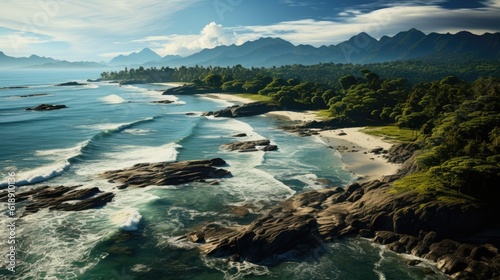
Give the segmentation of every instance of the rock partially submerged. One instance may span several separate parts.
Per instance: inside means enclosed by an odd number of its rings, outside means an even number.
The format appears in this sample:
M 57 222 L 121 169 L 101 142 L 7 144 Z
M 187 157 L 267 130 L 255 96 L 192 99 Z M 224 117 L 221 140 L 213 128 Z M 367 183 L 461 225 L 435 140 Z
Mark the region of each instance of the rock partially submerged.
M 202 114 L 205 116 L 224 117 L 231 118 L 246 117 L 264 114 L 273 111 L 278 110 L 279 106 L 271 103 L 265 102 L 255 102 L 242 105 L 235 105 L 218 111 L 212 112 L 213 111 Z
M 38 97 L 41 96 L 46 96 L 49 94 L 38 93 L 40 94 L 35 94 L 23 95 L 18 96 L 21 98 Z
M 48 208 L 49 210 L 72 211 L 78 211 L 96 208 L 104 206 L 113 199 L 114 195 L 113 193 L 99 191 L 101 190 L 96 187 L 92 188 L 80 189 L 78 188 L 82 186 L 73 186 L 69 187 L 65 186 L 52 187 L 46 186 L 45 186 L 32 190 L 16 194 L 16 201 L 29 201 L 23 214 L 24 215 L 35 213 L 42 209 Z M 0 195 L 0 201 L 7 201 L 8 196 L 8 192 L 2 192 Z
M 57 105 L 45 104 L 41 104 L 37 106 L 32 108 L 27 108 L 24 110 L 42 111 L 48 111 L 57 110 L 67 108 L 69 108 L 65 105 Z
M 79 86 L 88 85 L 86 84 L 75 82 L 66 82 L 68 83 L 63 83 L 55 85 L 56 86 Z
M 161 104 L 169 104 L 174 103 L 174 101 L 168 100 L 161 100 L 157 101 L 153 101 L 150 103 Z
M 119 82 L 119 85 L 128 85 L 141 84 L 145 84 L 149 82 L 147 80 L 143 80 L 133 79 L 131 80 L 123 80 Z
M 199 94 L 212 93 L 220 91 L 220 89 L 211 89 L 195 86 L 197 85 L 192 84 L 188 84 L 182 86 L 171 88 L 163 92 L 163 95 L 190 95 Z
M 411 254 L 437 262 L 440 270 L 456 279 L 489 279 L 500 276 L 500 257 L 497 247 L 485 244 L 475 245 L 460 241 L 467 240 L 467 234 L 490 223 L 495 216 L 476 205 L 469 204 L 464 202 L 444 203 L 431 196 L 425 196 L 410 192 L 395 194 L 388 183 L 377 181 L 350 185 L 344 189 L 336 188 L 304 193 L 288 200 L 267 212 L 248 226 L 225 227 L 215 224 L 210 224 L 195 232 L 188 234 L 185 238 L 200 244 L 200 250 L 207 255 L 217 257 L 229 257 L 236 256 L 240 259 L 259 264 L 275 264 L 287 259 L 290 255 L 298 257 L 305 255 L 325 241 L 330 241 L 338 237 L 359 235 L 364 237 L 373 238 L 375 242 L 385 245 L 392 251 Z M 483 252 L 476 255 L 472 252 Z M 280 258 L 284 252 L 286 257 Z M 475 270 L 479 265 L 480 271 Z
M 271 145 L 271 144 L 270 140 L 264 139 L 262 140 L 251 141 L 239 142 L 235 142 L 227 144 L 222 145 L 222 148 L 231 151 L 245 152 L 266 151 L 274 151 L 278 149 L 277 145 Z
M 226 165 L 225 161 L 219 158 L 214 158 L 216 159 L 187 161 L 167 163 L 145 163 L 137 164 L 129 168 L 105 172 L 99 176 L 107 179 L 111 182 L 119 182 L 124 184 L 118 188 L 135 187 L 146 187 L 152 185 L 160 186 L 169 185 L 178 185 L 193 182 L 202 182 L 208 179 L 218 179 L 230 175 L 230 172 L 224 169 L 215 168 Z

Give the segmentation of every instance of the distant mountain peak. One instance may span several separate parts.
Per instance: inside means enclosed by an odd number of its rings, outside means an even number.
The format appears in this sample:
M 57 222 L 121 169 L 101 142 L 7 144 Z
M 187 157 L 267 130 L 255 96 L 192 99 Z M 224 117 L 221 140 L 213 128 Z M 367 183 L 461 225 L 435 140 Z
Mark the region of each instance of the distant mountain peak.
M 152 50 L 148 48 L 144 48 L 139 52 L 133 52 L 128 55 L 120 55 L 112 59 L 109 63 L 109 64 L 114 65 L 136 65 L 142 64 L 153 61 L 160 60 L 161 58 L 162 57 Z
M 158 54 L 149 48 L 145 48 L 143 49 L 138 53 L 141 54 L 156 54 L 156 55 Z

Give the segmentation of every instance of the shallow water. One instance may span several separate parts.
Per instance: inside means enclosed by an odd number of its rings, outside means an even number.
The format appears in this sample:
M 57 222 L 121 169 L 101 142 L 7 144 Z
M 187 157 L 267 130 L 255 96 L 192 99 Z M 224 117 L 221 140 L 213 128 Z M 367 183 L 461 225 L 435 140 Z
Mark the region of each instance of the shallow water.
M 238 119 L 218 119 L 185 115 L 227 107 L 230 103 L 196 96 L 162 96 L 160 91 L 169 88 L 164 85 L 119 86 L 107 83 L 94 83 L 84 86 L 54 87 L 53 84 L 99 77 L 98 71 L 1 71 L 0 87 L 29 86 L 24 89 L 0 89 L 0 129 L 2 133 L 0 152 L 1 187 L 6 188 L 6 171 L 16 171 L 18 192 L 42 185 L 82 185 L 116 193 L 115 199 L 104 208 L 77 212 L 41 211 L 16 221 L 17 263 L 15 275 L 1 267 L 0 276 L 15 279 L 447 279 L 440 274 L 425 276 L 421 267 L 411 268 L 405 264 L 405 257 L 388 252 L 362 239 L 337 241 L 314 251 L 306 262 L 288 262 L 272 268 L 245 263 L 235 263 L 200 256 L 192 244 L 179 242 L 176 238 L 210 221 L 228 225 L 249 223 L 257 214 L 242 218 L 231 212 L 235 206 L 245 206 L 257 211 L 304 191 L 348 184 L 355 176 L 345 169 L 337 153 L 315 138 L 301 138 L 275 128 L 283 122 L 274 118 L 261 116 Z M 97 174 L 110 170 L 131 166 L 137 163 L 215 158 L 224 158 L 233 177 L 222 179 L 219 186 L 196 183 L 179 186 L 150 187 L 142 189 L 115 190 L 116 185 L 98 178 Z M 222 144 L 239 140 L 230 136 L 243 132 L 249 135 L 246 140 L 268 138 L 280 147 L 277 152 L 233 153 L 219 149 Z M 68 109 L 46 112 L 36 112 L 23 110 L 43 103 L 68 105 Z M 5 228 L 10 219 L 3 210 L 0 225 L 1 253 L 7 252 Z M 152 104 L 152 100 L 173 100 L 173 104 Z M 43 96 L 20 98 L 29 94 L 47 94 Z M 318 179 L 327 179 L 329 186 L 322 185 Z M 21 201 L 16 207 L 23 208 Z

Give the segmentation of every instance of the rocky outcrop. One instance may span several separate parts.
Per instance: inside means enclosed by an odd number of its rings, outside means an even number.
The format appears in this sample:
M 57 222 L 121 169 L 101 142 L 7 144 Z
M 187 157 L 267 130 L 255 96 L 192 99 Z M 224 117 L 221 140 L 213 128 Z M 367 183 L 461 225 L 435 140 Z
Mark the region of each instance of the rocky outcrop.
M 41 96 L 46 96 L 49 94 L 38 93 L 40 94 L 35 94 L 23 95 L 18 96 L 21 98 L 38 97 Z
M 242 142 L 235 142 L 227 144 L 222 145 L 222 148 L 231 151 L 245 152 L 266 151 L 274 151 L 278 149 L 277 145 L 271 145 L 271 144 L 270 140 L 263 139 L 265 140 L 248 141 Z
M 4 90 L 17 89 L 24 89 L 29 87 L 26 86 L 14 86 L 10 87 L 0 87 L 0 90 Z
M 135 187 L 146 187 L 152 185 L 160 186 L 167 185 L 178 185 L 193 182 L 202 182 L 208 179 L 216 179 L 228 176 L 230 172 L 224 169 L 215 168 L 226 165 L 225 161 L 219 158 L 214 158 L 216 159 L 187 161 L 167 163 L 163 162 L 159 163 L 145 163 L 137 164 L 131 167 L 120 170 L 108 171 L 99 175 L 107 179 L 111 182 L 118 182 L 123 184 L 118 188 Z
M 377 181 L 360 184 L 352 184 L 344 189 L 336 188 L 304 193 L 286 201 L 266 213 L 249 225 L 244 226 L 226 227 L 210 224 L 186 236 L 189 240 L 200 244 L 201 251 L 205 254 L 217 257 L 230 257 L 255 263 L 270 264 L 282 261 L 281 254 L 299 256 L 303 255 L 323 241 L 331 241 L 339 237 L 360 235 L 364 237 L 373 238 L 377 242 L 398 253 L 410 253 L 437 262 L 440 270 L 458 279 L 489 279 L 493 277 L 500 277 L 500 267 L 498 250 L 496 246 L 486 244 L 476 245 L 464 242 L 472 231 L 479 229 L 492 221 L 496 215 L 476 205 L 463 202 L 445 203 L 430 195 L 423 196 L 413 192 L 395 193 L 389 184 Z
M 195 85 L 191 84 L 187 84 L 189 85 L 185 85 L 177 87 L 171 88 L 163 92 L 163 95 L 188 95 L 201 94 L 219 92 L 222 90 L 218 89 L 210 89 L 199 87 Z
M 202 114 L 205 116 L 224 117 L 231 118 L 246 117 L 264 114 L 273 111 L 278 110 L 279 106 L 266 102 L 255 102 L 242 105 L 236 105 L 217 111 L 213 112 L 209 112 Z
M 150 103 L 161 104 L 169 104 L 174 103 L 174 101 L 168 100 L 162 100 L 158 101 L 154 101 Z
M 32 108 L 27 108 L 24 110 L 42 111 L 48 111 L 57 110 L 67 108 L 69 108 L 65 105 L 56 105 L 46 104 L 42 104 Z
M 63 83 L 55 85 L 56 86 L 78 86 L 87 85 L 85 84 L 84 84 L 76 82 L 66 82 L 68 83 Z
M 45 186 L 17 194 L 16 195 L 16 201 L 18 202 L 27 200 L 28 204 L 25 208 L 23 215 L 26 215 L 38 212 L 39 210 L 47 208 L 51 210 L 70 211 L 78 211 L 96 208 L 104 206 L 113 199 L 114 195 L 113 193 L 105 192 L 100 191 L 98 187 L 90 188 L 80 189 L 81 186 L 74 186 L 70 187 L 62 186 L 54 187 Z M 0 193 L 0 201 L 7 201 L 8 197 L 8 192 Z

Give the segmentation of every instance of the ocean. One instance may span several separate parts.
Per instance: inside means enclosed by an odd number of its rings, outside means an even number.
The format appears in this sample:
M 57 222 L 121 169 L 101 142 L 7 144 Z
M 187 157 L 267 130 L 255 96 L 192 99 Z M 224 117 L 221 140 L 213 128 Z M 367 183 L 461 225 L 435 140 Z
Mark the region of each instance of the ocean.
M 15 219 L 16 263 L 15 273 L 8 270 L 5 256 L 0 265 L 0 279 L 288 279 L 448 279 L 426 261 L 414 268 L 405 264 L 411 256 L 397 255 L 362 238 L 346 239 L 324 244 L 322 252 L 313 253 L 307 260 L 299 262 L 292 260 L 273 267 L 261 266 L 245 262 L 241 263 L 201 256 L 193 244 L 179 241 L 178 237 L 211 222 L 227 225 L 248 224 L 262 211 L 298 193 L 321 188 L 346 185 L 357 177 L 345 168 L 338 153 L 329 148 L 317 137 L 301 137 L 278 129 L 285 121 L 271 117 L 259 116 L 237 119 L 201 117 L 199 113 L 220 109 L 234 104 L 225 101 L 199 96 L 163 96 L 161 92 L 173 86 L 164 84 L 131 85 L 121 86 L 109 82 L 87 83 L 86 79 L 99 78 L 100 70 L 51 71 L 33 70 L 1 71 L 0 76 L 0 189 L 7 189 L 8 172 L 16 172 L 17 193 L 39 186 L 70 186 L 99 187 L 102 191 L 115 192 L 115 198 L 103 208 L 77 212 L 43 211 L 20 218 L 25 201 L 16 203 L 17 217 L 8 217 L 6 204 L 2 205 L 0 228 L 0 251 L 3 257 L 9 252 L 7 225 Z M 151 186 L 146 188 L 118 190 L 114 184 L 97 177 L 102 172 L 131 166 L 138 163 L 217 158 L 226 160 L 233 177 L 221 179 L 220 185 L 194 183 L 178 186 Z M 221 145 L 239 140 L 231 136 L 246 132 L 247 140 L 268 139 L 279 146 L 279 150 L 274 152 L 237 153 L 220 150 Z M 40 112 L 24 110 L 41 104 L 67 105 L 66 109 Z M 233 211 L 239 207 L 250 208 L 250 215 L 241 218 Z M 59 87 L 53 85 L 72 81 L 82 82 L 88 85 Z M 154 104 L 158 100 L 172 100 L 172 104 Z

